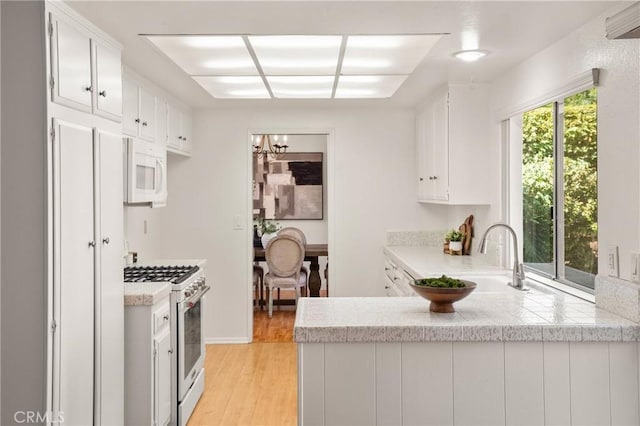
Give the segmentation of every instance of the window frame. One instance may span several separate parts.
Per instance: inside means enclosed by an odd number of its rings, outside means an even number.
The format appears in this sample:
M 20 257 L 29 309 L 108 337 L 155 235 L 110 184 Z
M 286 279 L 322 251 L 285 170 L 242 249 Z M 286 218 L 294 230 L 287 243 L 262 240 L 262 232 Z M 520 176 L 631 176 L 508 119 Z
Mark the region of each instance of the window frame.
M 524 260 L 523 251 L 524 239 L 522 210 L 523 206 L 522 193 L 522 121 L 524 113 L 545 105 L 553 104 L 553 121 L 554 191 L 552 220 L 553 232 L 553 275 L 523 264 L 527 277 L 541 283 L 578 296 L 591 301 L 595 290 L 579 283 L 573 282 L 566 279 L 564 268 L 558 267 L 564 263 L 565 246 L 564 209 L 564 99 L 597 87 L 598 85 L 594 78 L 593 84 L 587 85 L 583 84 L 577 85 L 571 90 L 565 90 L 544 102 L 541 97 L 526 107 L 522 105 L 508 117 L 502 121 L 503 155 L 509 164 L 503 171 L 504 175 L 502 193 L 503 202 L 505 207 L 502 212 L 504 216 L 510 218 L 510 222 L 515 224 L 520 237 L 518 250 Z M 520 192 L 519 198 L 514 196 L 514 189 L 507 178 L 514 175 L 514 163 L 519 165 L 519 179 L 516 190 Z M 514 121 L 519 124 L 519 139 L 512 141 L 514 134 Z M 507 250 L 505 260 L 511 257 L 511 252 Z M 520 211 L 519 220 L 517 215 L 513 215 L 514 211 Z M 514 151 L 518 151 L 518 156 L 514 155 Z

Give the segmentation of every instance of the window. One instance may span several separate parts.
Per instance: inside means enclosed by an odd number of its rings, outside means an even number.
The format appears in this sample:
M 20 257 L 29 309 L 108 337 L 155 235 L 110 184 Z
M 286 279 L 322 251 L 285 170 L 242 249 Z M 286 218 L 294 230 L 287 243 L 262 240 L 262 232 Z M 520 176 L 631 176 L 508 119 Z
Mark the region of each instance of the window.
M 596 89 L 593 88 L 526 112 L 522 115 L 522 189 L 523 245 L 524 264 L 527 269 L 565 283 L 593 289 L 597 266 L 598 249 L 597 244 L 597 104 Z

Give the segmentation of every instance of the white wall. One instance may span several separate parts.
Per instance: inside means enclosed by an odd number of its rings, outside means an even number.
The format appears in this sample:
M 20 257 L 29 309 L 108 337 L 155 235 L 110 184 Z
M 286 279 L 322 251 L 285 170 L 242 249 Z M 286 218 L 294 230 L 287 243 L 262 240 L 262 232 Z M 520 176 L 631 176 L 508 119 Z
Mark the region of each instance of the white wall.
M 0 388 L 0 419 L 2 419 L 2 400 L 1 385 Z M 1 139 L 0 137 L 0 195 L 1 193 Z M 1 376 L 1 365 L 2 367 L 1 355 L 2 351 L 1 346 L 1 339 L 0 341 L 0 383 L 2 383 Z M 1 290 L 0 293 L 0 331 L 1 329 L 1 317 L 2 319 L 1 310 Z M 0 48 L 0 83 L 2 79 L 1 76 L 1 56 L 1 46 Z M 1 116 L 2 118 L 1 109 L 1 104 L 0 106 L 0 135 L 2 134 L 1 129 Z M 0 197 L 0 212 L 2 211 L 1 204 L 1 194 Z M 1 12 L 2 8 L 0 6 L 0 23 L 1 21 Z M 2 99 L 1 92 L 1 83 L 0 86 L 0 99 Z M 1 234 L 1 225 L 0 228 L 0 241 L 2 241 Z M 1 251 L 1 243 L 0 246 L 0 259 L 2 258 Z M 2 276 L 1 271 L 1 261 L 0 264 L 0 277 Z M 0 33 L 0 47 L 1 45 L 1 31 Z M 0 214 L 0 224 L 1 222 L 1 212 Z
M 2 415 L 0 425 L 15 424 L 14 413 L 19 410 L 37 411 L 44 415 L 46 407 L 46 367 L 47 257 L 47 174 L 46 113 L 44 7 L 41 2 L 1 2 L 2 16 L 2 157 L 2 213 L 1 218 L 2 244 L 2 329 L 0 333 L 2 337 Z
M 331 296 L 361 296 L 382 295 L 381 277 L 382 253 L 386 229 L 443 229 L 445 218 L 416 203 L 414 125 L 414 112 L 407 109 L 266 109 L 208 110 L 197 111 L 194 117 L 194 151 L 192 159 L 169 158 L 169 206 L 158 210 L 162 235 L 160 246 L 153 246 L 153 257 L 196 257 L 208 259 L 207 274 L 212 290 L 209 294 L 205 333 L 209 341 L 246 341 L 249 335 L 248 312 L 248 275 L 251 259 L 251 229 L 233 230 L 234 216 L 239 215 L 250 222 L 249 191 L 251 187 L 249 165 L 250 151 L 248 133 L 273 129 L 280 132 L 295 133 L 300 130 L 332 131 L 333 143 L 327 154 L 328 188 L 332 194 L 326 201 L 333 201 L 329 239 L 331 246 L 330 261 L 332 269 L 330 288 Z M 157 214 L 148 210 L 140 214 Z
M 159 250 L 164 232 L 160 223 L 160 218 L 162 214 L 163 208 L 158 208 L 154 209 L 144 206 L 126 206 L 124 209 L 124 234 L 129 247 L 129 251 L 138 253 L 138 263 L 157 259 L 160 255 Z M 169 154 L 169 162 L 171 162 L 171 154 Z
M 621 278 L 630 279 L 630 251 L 640 249 L 640 124 L 640 40 L 616 40 L 610 41 L 605 38 L 605 19 L 623 7 L 618 7 L 610 10 L 546 49 L 535 55 L 496 80 L 492 88 L 494 110 L 498 110 L 530 100 L 550 91 L 562 83 L 591 68 L 602 68 L 601 81 L 598 90 L 598 156 L 599 250 L 599 272 L 607 274 L 605 252 L 609 245 L 619 245 Z

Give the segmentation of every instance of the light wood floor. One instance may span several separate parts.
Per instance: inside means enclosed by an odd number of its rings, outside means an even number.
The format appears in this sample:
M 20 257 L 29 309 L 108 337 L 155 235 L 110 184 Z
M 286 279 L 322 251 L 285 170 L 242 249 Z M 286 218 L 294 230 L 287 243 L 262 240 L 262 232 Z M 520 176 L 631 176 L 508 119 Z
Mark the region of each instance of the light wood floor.
M 238 425 L 242 426 L 291 425 L 297 424 L 297 349 L 292 336 L 295 317 L 295 309 L 292 305 L 278 308 L 274 308 L 273 317 L 269 320 L 266 310 L 254 310 L 254 343 L 246 345 L 207 345 L 205 368 L 205 390 L 189 421 L 188 426 L 205 425 Z

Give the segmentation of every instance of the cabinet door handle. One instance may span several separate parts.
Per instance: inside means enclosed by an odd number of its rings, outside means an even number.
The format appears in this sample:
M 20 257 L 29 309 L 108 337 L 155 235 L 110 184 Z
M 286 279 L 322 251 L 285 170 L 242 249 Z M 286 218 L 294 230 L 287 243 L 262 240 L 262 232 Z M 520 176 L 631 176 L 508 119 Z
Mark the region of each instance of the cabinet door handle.
M 169 349 L 168 352 L 169 354 L 173 354 L 173 349 Z
M 169 315 L 167 314 L 168 315 L 164 315 L 163 318 L 166 322 L 167 321 L 169 320 Z
M 142 125 L 145 127 L 149 124 L 145 121 L 141 123 L 143 124 Z
M 387 289 L 389 289 L 391 287 L 387 285 L 386 284 L 384 288 Z
M 88 92 L 92 92 L 93 88 L 92 90 L 92 86 L 86 86 L 84 90 Z
M 138 118 L 136 118 L 135 121 L 135 123 L 140 123 L 141 120 Z
M 110 240 L 109 237 L 104 237 L 106 238 L 103 238 L 102 242 L 105 244 L 109 244 Z
M 419 181 L 423 182 L 421 181 L 423 181 L 425 180 L 421 177 L 420 176 Z
M 99 92 L 99 95 L 103 97 L 106 97 L 107 95 L 107 94 L 106 90 L 103 90 Z
M 89 241 L 88 244 L 88 246 L 94 248 L 96 244 L 95 241 Z
M 398 277 L 394 277 L 393 280 L 396 281 L 398 280 Z
M 186 137 L 185 137 L 183 137 L 183 141 L 185 141 L 186 143 L 187 139 Z
M 384 270 L 387 271 L 391 270 L 391 268 L 385 267 Z
M 437 176 L 433 176 L 433 180 L 437 180 L 439 178 Z

